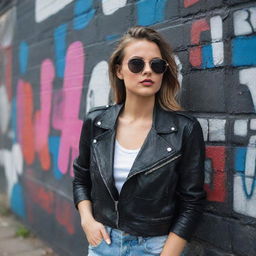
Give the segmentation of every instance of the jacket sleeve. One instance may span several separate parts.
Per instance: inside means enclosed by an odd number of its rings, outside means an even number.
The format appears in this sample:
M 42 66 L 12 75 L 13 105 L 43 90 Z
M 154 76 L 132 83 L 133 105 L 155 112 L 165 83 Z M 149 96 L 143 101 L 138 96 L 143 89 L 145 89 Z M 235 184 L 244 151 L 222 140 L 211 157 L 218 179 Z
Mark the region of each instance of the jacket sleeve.
M 91 199 L 90 195 L 91 187 L 91 181 L 89 169 L 90 157 L 90 148 L 91 128 L 91 124 L 92 122 L 89 116 L 91 114 L 88 114 L 84 120 L 83 123 L 80 137 L 79 148 L 79 153 L 78 157 L 74 160 L 73 165 L 74 172 L 73 187 L 73 198 L 76 209 L 78 203 L 83 200 L 89 200 Z
M 204 171 L 205 149 L 205 143 L 203 137 L 202 129 L 198 120 L 195 120 L 188 132 L 188 136 L 184 144 L 183 155 L 180 162 L 178 166 L 179 178 L 176 191 L 178 211 L 176 220 L 172 226 L 170 231 L 189 241 L 190 241 L 193 234 L 195 230 L 198 225 L 200 217 L 201 217 L 206 200 L 206 193 L 204 189 Z

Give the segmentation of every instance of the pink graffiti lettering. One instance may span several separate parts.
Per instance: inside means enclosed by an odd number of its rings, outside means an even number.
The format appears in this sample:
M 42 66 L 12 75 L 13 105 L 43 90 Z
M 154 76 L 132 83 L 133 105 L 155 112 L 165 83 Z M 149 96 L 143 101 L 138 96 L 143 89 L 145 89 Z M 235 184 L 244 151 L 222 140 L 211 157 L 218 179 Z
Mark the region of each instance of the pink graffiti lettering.
M 70 168 L 70 175 L 73 176 L 73 171 L 71 163 L 74 159 L 75 153 L 77 153 L 77 146 L 79 143 L 79 138 L 82 125 L 82 121 L 77 117 L 79 116 L 80 102 L 82 91 L 83 82 L 84 64 L 84 55 L 83 44 L 78 41 L 71 44 L 67 50 L 66 61 L 66 66 L 64 76 L 64 84 L 62 94 L 63 98 L 63 102 L 61 103 L 62 111 L 58 118 L 55 113 L 53 122 L 55 122 L 54 126 L 60 128 L 61 132 L 60 148 L 58 162 L 58 167 L 63 174 L 66 174 Z M 60 108 L 56 108 L 55 110 L 58 110 L 58 114 L 60 112 Z

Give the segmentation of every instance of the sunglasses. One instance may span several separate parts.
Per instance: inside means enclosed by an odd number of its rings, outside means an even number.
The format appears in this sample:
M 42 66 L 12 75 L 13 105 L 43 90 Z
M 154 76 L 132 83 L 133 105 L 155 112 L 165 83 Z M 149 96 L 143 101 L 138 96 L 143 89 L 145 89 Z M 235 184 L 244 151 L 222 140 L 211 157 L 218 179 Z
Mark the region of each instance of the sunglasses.
M 163 73 L 167 70 L 168 64 L 165 60 L 158 58 L 154 58 L 156 59 L 153 59 L 149 62 L 150 66 L 154 73 L 161 74 Z M 143 71 L 145 66 L 145 62 L 143 59 L 139 58 L 133 58 L 128 61 L 128 67 L 131 72 L 135 73 L 139 73 Z

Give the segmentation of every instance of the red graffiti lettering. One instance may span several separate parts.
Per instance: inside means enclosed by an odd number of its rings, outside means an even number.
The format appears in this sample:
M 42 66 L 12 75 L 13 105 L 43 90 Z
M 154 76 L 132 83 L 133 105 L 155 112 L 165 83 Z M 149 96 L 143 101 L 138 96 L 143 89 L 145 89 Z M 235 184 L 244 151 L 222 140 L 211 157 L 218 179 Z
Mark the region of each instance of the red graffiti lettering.
M 206 149 L 206 156 L 211 159 L 212 163 L 212 176 L 211 174 L 212 179 L 210 184 L 205 184 L 205 188 L 207 192 L 207 198 L 209 201 L 224 202 L 226 198 L 226 174 L 224 169 L 225 167 L 226 150 L 224 146 L 207 146 Z
M 184 0 L 184 7 L 186 8 L 191 6 L 195 4 L 201 0 Z
M 33 93 L 31 84 L 20 79 L 18 82 L 17 93 L 17 112 L 18 134 L 18 139 L 21 145 L 22 150 L 25 161 L 28 164 L 32 164 L 34 160 L 35 153 L 34 146 L 34 138 L 33 115 Z
M 204 19 L 203 19 L 195 21 L 192 25 L 191 32 L 191 43 L 198 46 L 193 47 L 190 49 L 189 58 L 191 65 L 195 67 L 199 67 L 200 66 L 202 62 L 202 58 L 201 47 L 199 44 L 200 43 L 200 39 L 201 33 L 210 29 L 210 28 L 206 20 Z
M 75 231 L 74 230 L 73 222 L 74 222 L 73 218 L 73 214 L 72 214 L 74 210 L 73 205 L 71 205 L 71 203 L 67 201 L 63 198 L 58 197 L 57 199 L 56 197 L 56 209 L 55 213 L 56 217 L 57 220 L 60 225 L 64 226 L 69 234 L 74 234 Z
M 30 181 L 26 181 L 26 187 L 28 191 L 29 199 L 33 201 L 32 202 L 39 206 L 43 209 L 49 214 L 53 213 L 54 197 L 54 193 L 51 191 L 47 190 L 44 186 L 37 183 L 33 183 L 35 182 L 31 180 Z

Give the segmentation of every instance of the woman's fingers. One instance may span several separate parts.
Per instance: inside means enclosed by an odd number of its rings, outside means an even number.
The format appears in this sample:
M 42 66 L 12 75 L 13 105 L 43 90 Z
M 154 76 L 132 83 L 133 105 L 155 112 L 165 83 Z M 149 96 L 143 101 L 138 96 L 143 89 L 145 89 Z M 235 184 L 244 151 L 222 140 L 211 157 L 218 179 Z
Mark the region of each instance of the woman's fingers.
M 101 231 L 103 238 L 106 242 L 107 244 L 111 244 L 111 241 L 109 235 L 106 230 L 104 226 L 102 226 Z
M 87 234 L 87 239 L 89 243 L 90 244 L 94 246 L 96 246 L 100 244 L 103 238 L 101 233 L 99 229 L 98 231 L 91 233 Z
M 100 244 L 103 238 L 97 238 L 99 237 L 95 238 L 88 242 L 92 245 L 95 246 L 96 246 Z

